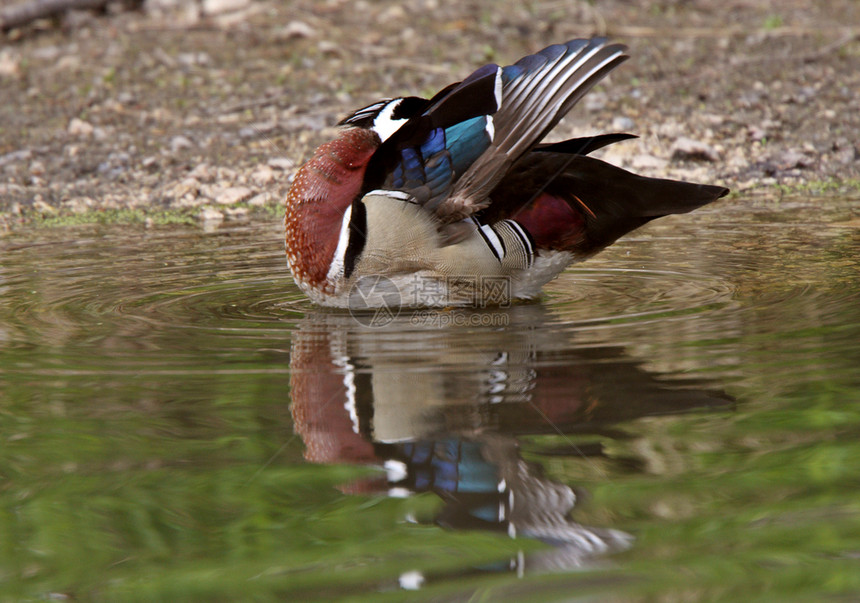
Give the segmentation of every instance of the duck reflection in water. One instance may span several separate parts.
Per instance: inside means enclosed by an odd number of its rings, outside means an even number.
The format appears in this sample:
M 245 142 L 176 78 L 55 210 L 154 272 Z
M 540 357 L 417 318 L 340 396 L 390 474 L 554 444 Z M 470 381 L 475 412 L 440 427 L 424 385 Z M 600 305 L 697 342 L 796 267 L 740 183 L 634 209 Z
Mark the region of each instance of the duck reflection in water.
M 385 477 L 346 485 L 343 491 L 362 494 L 386 492 L 393 497 L 431 491 L 445 502 L 435 522 L 449 528 L 501 531 L 513 537 L 536 538 L 553 546 L 546 550 L 510 561 L 511 568 L 519 573 L 568 569 L 593 564 L 599 557 L 626 549 L 632 544 L 632 536 L 615 529 L 583 526 L 569 517 L 577 499 L 574 489 L 545 475 L 541 464 L 521 459 L 518 437 L 536 435 L 606 434 L 613 424 L 643 416 L 682 412 L 732 403 L 726 395 L 705 389 L 700 381 L 663 379 L 646 371 L 619 346 L 577 344 L 572 333 L 566 334 L 545 306 L 531 304 L 501 310 L 506 328 L 426 327 L 403 315 L 383 328 L 366 328 L 347 314 L 323 312 L 307 315 L 294 336 L 291 353 L 292 417 L 306 448 L 305 456 L 310 462 L 378 465 L 386 468 Z M 582 458 L 606 456 L 600 446 L 579 446 L 572 444 L 537 451 L 538 456 Z M 475 324 L 469 319 L 447 323 Z

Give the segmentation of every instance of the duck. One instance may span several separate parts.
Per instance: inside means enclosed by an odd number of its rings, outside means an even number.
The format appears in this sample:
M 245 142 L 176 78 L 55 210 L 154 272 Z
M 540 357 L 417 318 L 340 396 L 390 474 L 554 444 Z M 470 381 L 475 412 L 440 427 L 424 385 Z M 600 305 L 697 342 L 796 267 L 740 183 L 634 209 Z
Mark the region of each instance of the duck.
M 539 299 L 543 287 L 571 264 L 587 259 L 636 228 L 661 216 L 690 212 L 728 194 L 726 187 L 637 175 L 588 154 L 636 136 L 626 133 L 607 133 L 549 143 L 543 140 L 587 92 L 628 58 L 627 46 L 598 37 L 551 45 L 508 66 L 487 64 L 428 98 L 413 96 L 385 98 L 356 110 L 339 122 L 337 136 L 317 148 L 310 159 L 297 170 L 288 192 L 285 211 L 285 250 L 294 283 L 314 302 L 322 306 L 358 309 L 405 307 L 505 306 L 517 301 Z

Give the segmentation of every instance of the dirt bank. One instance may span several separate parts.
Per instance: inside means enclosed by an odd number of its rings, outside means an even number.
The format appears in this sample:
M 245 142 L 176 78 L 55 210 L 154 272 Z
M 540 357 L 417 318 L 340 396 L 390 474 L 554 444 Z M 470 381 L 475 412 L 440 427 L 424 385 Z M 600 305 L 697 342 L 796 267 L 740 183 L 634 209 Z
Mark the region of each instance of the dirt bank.
M 0 35 L 0 232 L 32 221 L 90 219 L 97 215 L 142 219 L 243 219 L 257 210 L 275 214 L 296 167 L 317 144 L 331 135 L 330 127 L 349 110 L 383 96 L 430 93 L 488 61 L 507 62 L 547 44 L 579 36 L 606 35 L 629 44 L 632 58 L 572 112 L 554 136 L 621 130 L 642 136 L 606 152 L 604 158 L 639 172 L 725 184 L 745 197 L 756 191 L 786 191 L 860 195 L 860 4 L 851 0 L 767 2 L 752 1 L 572 2 L 421 0 L 400 3 L 349 1 L 149 0 L 136 10 L 114 5 L 104 14 L 74 13 L 58 21 L 44 21 Z

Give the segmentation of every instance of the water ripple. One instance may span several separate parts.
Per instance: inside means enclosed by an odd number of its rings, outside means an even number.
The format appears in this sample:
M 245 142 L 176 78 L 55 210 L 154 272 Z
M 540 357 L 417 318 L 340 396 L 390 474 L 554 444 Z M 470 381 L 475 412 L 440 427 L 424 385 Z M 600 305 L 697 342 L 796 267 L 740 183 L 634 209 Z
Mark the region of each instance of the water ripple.
M 249 225 L 207 233 L 185 228 L 147 229 L 127 227 L 84 228 L 14 234 L 0 241 L 4 262 L 0 270 L 0 345 L 23 347 L 34 344 L 58 347 L 71 343 L 93 346 L 100 342 L 131 354 L 142 347 L 164 347 L 156 339 L 169 340 L 170 346 L 200 349 L 189 334 L 210 334 L 223 341 L 264 337 L 288 340 L 297 320 L 315 308 L 291 281 L 284 257 L 280 223 Z M 753 212 L 748 216 L 716 211 L 697 213 L 697 223 L 661 221 L 641 235 L 626 238 L 586 263 L 576 265 L 545 287 L 546 323 L 616 341 L 635 333 L 647 333 L 650 341 L 680 337 L 688 339 L 738 339 L 747 335 L 749 320 L 768 321 L 788 332 L 838 316 L 847 306 L 857 306 L 858 245 L 852 229 L 796 227 L 806 214 L 764 230 Z M 408 323 L 399 323 L 405 337 L 413 330 Z M 827 289 L 817 283 L 827 270 Z M 698 238 L 709 243 L 690 244 Z M 795 321 L 785 316 L 803 316 Z
M 172 230 L 155 234 L 127 232 L 131 229 L 112 228 L 98 237 L 75 229 L 49 233 L 53 240 L 32 243 L 18 240 L 4 241 L 5 268 L 0 269 L 0 285 L 4 293 L 0 306 L 0 329 L 8 343 L 85 340 L 109 336 L 141 337 L 155 332 L 202 330 L 255 334 L 265 329 L 283 330 L 282 322 L 311 307 L 290 280 L 277 230 L 259 226 L 209 235 L 189 230 Z
M 596 269 L 575 267 L 566 272 L 548 287 L 548 304 L 559 311 L 566 319 L 581 325 L 615 323 L 664 319 L 725 307 L 732 302 L 735 291 L 730 282 L 705 274 L 650 269 L 600 268 Z

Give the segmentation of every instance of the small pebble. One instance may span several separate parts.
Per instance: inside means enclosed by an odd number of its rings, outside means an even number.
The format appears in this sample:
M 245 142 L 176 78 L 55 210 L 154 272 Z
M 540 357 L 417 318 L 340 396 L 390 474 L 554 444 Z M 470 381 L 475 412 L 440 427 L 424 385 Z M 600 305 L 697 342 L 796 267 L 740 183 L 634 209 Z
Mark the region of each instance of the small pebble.
M 212 170 L 208 164 L 204 163 L 199 163 L 188 175 L 189 178 L 193 178 L 203 182 L 209 181 L 214 178 L 214 174 Z
M 74 197 L 62 203 L 64 207 L 74 213 L 79 214 L 84 213 L 95 207 L 96 203 L 91 197 Z
M 20 70 L 21 59 L 19 54 L 7 46 L 0 51 L 0 78 L 19 78 L 21 75 L 21 68 Z
M 267 163 L 268 166 L 276 169 L 285 170 L 292 170 L 295 166 L 295 162 L 289 158 L 283 157 L 273 157 L 268 160 Z
M 274 170 L 270 167 L 266 165 L 258 167 L 250 176 L 251 182 L 259 186 L 264 186 L 273 182 L 276 176 Z
M 40 161 L 36 160 L 31 163 L 29 170 L 31 175 L 36 176 L 44 176 L 46 172 L 45 165 Z
M 170 141 L 170 145 L 171 151 L 175 153 L 183 149 L 192 148 L 194 145 L 191 140 L 186 137 L 181 135 L 178 135 L 173 137 Z
M 279 29 L 275 34 L 276 39 L 285 40 L 297 38 L 308 38 L 316 36 L 316 30 L 306 23 L 302 21 L 295 20 L 290 22 L 285 26 Z
M 649 154 L 641 153 L 632 156 L 630 159 L 630 165 L 635 170 L 664 170 L 668 163 L 668 160 Z
M 213 192 L 214 194 L 213 198 L 215 202 L 224 205 L 232 205 L 245 200 L 251 197 L 254 192 L 249 188 L 239 186 L 241 187 L 230 187 Z
M 614 118 L 612 122 L 612 130 L 624 132 L 634 129 L 635 123 L 631 118 L 624 116 L 620 116 Z
M 0 156 L 0 166 L 17 163 L 17 162 L 30 159 L 32 155 L 32 151 L 28 149 L 21 149 L 23 150 L 14 151 L 1 155 Z
M 227 208 L 224 210 L 225 218 L 230 221 L 244 221 L 248 220 L 249 212 L 247 208 L 243 207 L 238 207 L 234 208 Z
M 791 149 L 782 153 L 773 160 L 777 167 L 782 170 L 788 170 L 796 168 L 804 168 L 812 165 L 813 161 L 810 157 L 799 151 Z
M 44 201 L 41 195 L 36 195 L 32 205 L 35 210 L 43 214 L 52 215 L 56 214 L 57 210 L 53 207 Z
M 92 124 L 78 118 L 73 118 L 70 122 L 67 130 L 70 135 L 84 137 L 88 137 L 93 135 L 94 127 Z
M 719 152 L 713 147 L 703 142 L 684 137 L 676 140 L 671 149 L 671 156 L 673 160 L 682 160 L 715 161 L 719 160 Z
M 213 224 L 217 227 L 218 224 L 224 220 L 224 215 L 220 210 L 207 206 L 202 208 L 197 215 L 197 219 L 203 223 L 205 228 L 207 224 Z
M 250 5 L 250 0 L 203 0 L 202 7 L 205 14 L 210 15 L 217 15 L 223 13 L 231 12 L 243 9 Z
M 248 205 L 257 207 L 261 207 L 266 205 L 275 200 L 275 196 L 269 192 L 264 192 L 256 195 L 248 200 Z
M 605 93 L 592 91 L 591 93 L 585 96 L 584 101 L 586 110 L 590 112 L 597 112 L 603 110 L 606 106 L 608 101 L 608 97 Z

